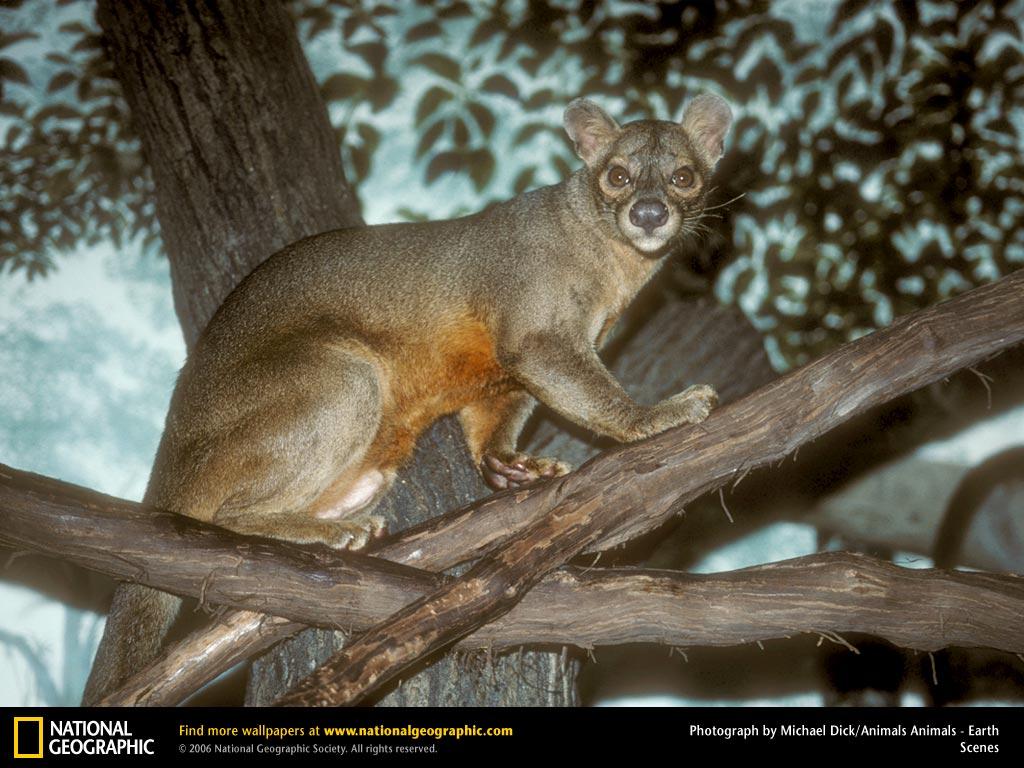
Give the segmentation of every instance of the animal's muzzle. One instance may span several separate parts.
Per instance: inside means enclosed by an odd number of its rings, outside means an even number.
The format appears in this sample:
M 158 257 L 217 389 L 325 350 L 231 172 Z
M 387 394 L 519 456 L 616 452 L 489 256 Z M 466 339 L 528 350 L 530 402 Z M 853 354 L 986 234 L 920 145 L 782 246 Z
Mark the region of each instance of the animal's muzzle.
M 632 224 L 643 229 L 649 236 L 654 230 L 662 226 L 668 221 L 669 211 L 665 204 L 656 199 L 650 198 L 640 200 L 633 204 L 629 211 L 629 219 Z

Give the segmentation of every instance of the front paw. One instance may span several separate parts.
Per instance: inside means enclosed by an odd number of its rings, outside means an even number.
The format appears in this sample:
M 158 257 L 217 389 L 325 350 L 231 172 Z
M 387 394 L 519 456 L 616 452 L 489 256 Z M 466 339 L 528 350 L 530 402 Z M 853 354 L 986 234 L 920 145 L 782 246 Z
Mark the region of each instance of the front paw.
M 553 458 L 541 457 L 533 457 L 527 454 L 514 453 L 496 455 L 486 454 L 481 464 L 481 472 L 488 485 L 496 490 L 515 489 L 542 479 L 549 479 L 562 476 L 571 471 L 571 465 Z
M 711 411 L 718 402 L 718 395 L 712 387 L 705 385 L 694 385 L 670 398 L 678 419 L 677 424 L 692 423 L 700 423 L 707 419 Z

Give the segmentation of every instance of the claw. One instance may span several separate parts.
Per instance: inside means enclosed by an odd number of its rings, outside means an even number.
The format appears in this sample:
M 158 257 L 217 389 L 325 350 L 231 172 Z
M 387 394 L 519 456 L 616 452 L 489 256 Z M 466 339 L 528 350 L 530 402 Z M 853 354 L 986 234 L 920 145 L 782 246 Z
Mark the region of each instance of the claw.
M 485 481 L 495 490 L 515 489 L 542 479 L 549 479 L 566 474 L 571 468 L 563 462 L 548 458 L 537 458 L 522 454 L 515 454 L 504 460 L 494 455 L 488 454 L 483 457 L 481 469 Z
M 383 538 L 388 532 L 388 523 L 382 515 L 367 515 L 342 521 L 337 524 L 338 533 L 333 546 L 338 549 L 354 552 L 364 549 L 371 541 Z

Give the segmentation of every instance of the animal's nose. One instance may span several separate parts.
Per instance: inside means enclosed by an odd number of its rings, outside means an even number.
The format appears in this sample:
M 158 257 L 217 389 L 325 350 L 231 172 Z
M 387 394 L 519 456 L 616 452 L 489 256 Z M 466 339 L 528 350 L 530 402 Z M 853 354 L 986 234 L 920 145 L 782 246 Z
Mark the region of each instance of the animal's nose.
M 629 211 L 629 220 L 636 226 L 643 228 L 648 235 L 668 221 L 669 213 L 667 206 L 657 199 L 644 199 L 636 202 Z

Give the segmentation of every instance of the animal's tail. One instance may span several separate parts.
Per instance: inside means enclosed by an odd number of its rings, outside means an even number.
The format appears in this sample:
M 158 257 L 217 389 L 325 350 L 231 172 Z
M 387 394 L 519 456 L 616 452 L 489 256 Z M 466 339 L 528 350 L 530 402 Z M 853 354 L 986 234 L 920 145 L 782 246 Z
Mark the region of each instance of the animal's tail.
M 103 636 L 83 695 L 82 706 L 95 706 L 119 687 L 130 677 L 157 658 L 164 639 L 177 617 L 182 601 L 179 597 L 138 584 L 120 584 L 115 593 Z

